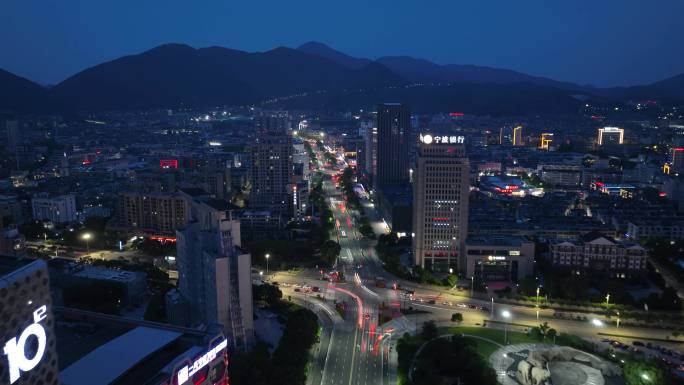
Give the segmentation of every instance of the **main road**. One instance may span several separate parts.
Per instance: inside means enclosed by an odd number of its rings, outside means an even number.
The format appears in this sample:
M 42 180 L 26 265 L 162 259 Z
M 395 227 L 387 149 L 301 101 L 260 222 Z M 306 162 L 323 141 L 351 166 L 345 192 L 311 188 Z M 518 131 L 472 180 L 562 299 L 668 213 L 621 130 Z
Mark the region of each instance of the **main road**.
M 319 271 L 308 271 L 292 274 L 282 272 L 274 274 L 272 279 L 281 283 L 286 293 L 293 290 L 295 286 L 318 286 L 329 307 L 333 308 L 335 303 L 345 303 L 344 318 L 332 328 L 320 379 L 321 385 L 367 385 L 388 384 L 392 383 L 396 362 L 392 363 L 389 357 L 397 358 L 392 352 L 392 339 L 406 331 L 417 330 L 424 321 L 448 322 L 455 311 L 464 315 L 463 325 L 482 326 L 486 323 L 491 327 L 504 328 L 507 322 L 512 329 L 520 329 L 546 322 L 561 332 L 596 340 L 603 338 L 600 333 L 622 334 L 642 338 L 669 338 L 669 330 L 621 326 L 617 328 L 600 315 L 590 316 L 589 321 L 564 320 L 553 317 L 553 310 L 511 305 L 500 305 L 492 302 L 473 299 L 457 292 L 426 287 L 412 282 L 400 280 L 385 271 L 376 255 L 371 243 L 360 235 L 354 218 L 359 216 L 348 207 L 342 193 L 327 177 L 323 182 L 323 188 L 334 217 L 335 227 L 331 235 L 341 246 L 340 256 L 334 268 L 343 272 L 346 279 L 345 283 L 332 283 L 321 281 Z M 427 313 L 404 316 L 400 315 L 399 308 L 409 306 Z M 393 289 L 393 282 L 415 292 L 412 298 L 406 298 L 402 291 Z M 381 325 L 381 311 L 398 317 L 391 322 Z M 385 278 L 388 288 L 376 288 L 375 283 L 377 278 Z M 372 208 L 367 213 L 372 220 L 378 218 Z M 323 170 L 328 175 L 343 171 L 339 169 Z M 511 316 L 507 319 L 501 318 L 502 310 L 507 310 Z M 589 322 L 594 318 L 604 322 Z M 364 206 L 371 206 L 365 200 Z

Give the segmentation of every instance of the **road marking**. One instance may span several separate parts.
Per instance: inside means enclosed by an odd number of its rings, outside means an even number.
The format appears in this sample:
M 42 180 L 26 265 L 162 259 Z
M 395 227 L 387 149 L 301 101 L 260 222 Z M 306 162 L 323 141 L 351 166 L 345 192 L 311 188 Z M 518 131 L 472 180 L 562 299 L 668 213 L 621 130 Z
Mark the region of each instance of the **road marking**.
M 350 374 L 349 381 L 348 385 L 352 385 L 353 372 L 356 348 L 356 344 L 358 333 L 358 329 L 355 329 L 354 336 L 354 341 L 352 347 L 352 357 L 350 365 Z

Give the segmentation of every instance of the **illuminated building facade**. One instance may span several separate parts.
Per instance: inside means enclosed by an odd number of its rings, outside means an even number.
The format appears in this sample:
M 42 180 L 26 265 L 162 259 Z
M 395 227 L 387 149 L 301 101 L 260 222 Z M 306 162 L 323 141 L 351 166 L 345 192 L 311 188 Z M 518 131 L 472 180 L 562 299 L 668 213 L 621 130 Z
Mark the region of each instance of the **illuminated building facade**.
M 600 146 L 612 144 L 623 144 L 624 138 L 624 129 L 616 127 L 604 127 L 598 129 L 597 144 Z
M 519 237 L 509 236 L 481 236 L 477 237 L 469 237 L 466 242 L 465 250 L 466 258 L 466 277 L 475 277 L 479 280 L 490 281 L 517 282 L 524 278 L 533 274 L 534 254 L 534 242 Z
M 446 272 L 459 269 L 463 270 L 465 261 L 463 257 L 464 243 L 467 235 L 469 194 L 469 162 L 466 156 L 463 137 L 422 135 L 419 147 L 416 170 L 414 174 L 413 207 L 413 248 L 415 264 L 437 271 Z
M 671 161 L 669 171 L 670 174 L 684 174 L 684 147 L 676 147 L 671 149 Z
M 523 146 L 522 133 L 523 126 L 517 126 L 513 128 L 513 132 L 512 141 L 513 146 Z
M 540 139 L 540 148 L 543 150 L 549 150 L 551 144 L 553 140 L 553 133 L 542 133 Z
M 509 126 L 505 126 L 500 128 L 499 137 L 499 144 L 503 145 L 523 146 L 522 135 L 522 131 L 523 127 L 520 125 L 518 125 L 513 127 Z
M 59 385 L 59 377 L 56 336 L 54 332 L 54 320 L 50 291 L 47 264 L 41 260 L 30 261 L 4 257 L 0 258 L 0 384 L 23 385 Z
M 555 266 L 574 268 L 581 270 L 603 271 L 609 273 L 615 273 L 633 271 L 645 271 L 648 254 L 646 249 L 638 244 L 617 241 L 612 238 L 596 233 L 590 233 L 573 240 L 565 239 L 552 240 L 549 245 L 552 262 Z

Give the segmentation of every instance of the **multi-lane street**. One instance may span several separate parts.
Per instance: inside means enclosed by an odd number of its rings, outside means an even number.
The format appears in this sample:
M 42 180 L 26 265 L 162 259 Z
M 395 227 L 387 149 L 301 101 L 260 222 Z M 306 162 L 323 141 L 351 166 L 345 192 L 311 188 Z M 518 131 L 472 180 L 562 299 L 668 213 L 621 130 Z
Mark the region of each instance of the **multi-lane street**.
M 404 332 L 419 329 L 424 321 L 432 320 L 442 324 L 450 324 L 451 315 L 457 311 L 463 315 L 463 326 L 482 326 L 520 330 L 545 322 L 562 333 L 568 333 L 597 341 L 606 338 L 601 333 L 618 334 L 642 338 L 669 339 L 670 330 L 623 326 L 617 327 L 599 314 L 588 314 L 586 321 L 554 318 L 554 310 L 502 304 L 470 298 L 467 294 L 452 290 L 429 287 L 398 279 L 385 271 L 370 242 L 361 236 L 354 218 L 359 215 L 348 207 L 341 192 L 328 178 L 322 185 L 336 225 L 331 237 L 340 243 L 341 251 L 334 269 L 344 272 L 345 282 L 330 282 L 322 280 L 317 270 L 305 270 L 295 274 L 283 272 L 275 273 L 270 279 L 278 282 L 286 294 L 305 299 L 310 307 L 319 307 L 319 313 L 330 320 L 323 325 L 330 337 L 324 337 L 309 379 L 310 384 L 355 385 L 392 384 L 396 369 L 396 356 L 392 351 L 392 342 Z M 380 324 L 380 306 L 394 310 L 395 317 L 390 323 Z M 426 312 L 405 316 L 400 314 L 399 307 L 409 307 Z M 335 309 L 335 303 L 345 303 L 344 317 L 339 317 Z M 377 278 L 383 278 L 387 284 L 386 288 L 375 287 Z M 366 213 L 378 224 L 378 215 L 371 210 Z M 675 344 L 661 343 L 669 348 L 676 350 L 681 348 Z M 501 315 L 504 309 L 511 317 L 504 319 Z M 413 291 L 411 298 L 406 298 L 405 290 Z M 326 171 L 329 176 L 342 170 Z M 320 291 L 303 293 L 315 287 Z M 391 287 L 397 283 L 403 290 Z M 364 200 L 366 208 L 372 207 Z

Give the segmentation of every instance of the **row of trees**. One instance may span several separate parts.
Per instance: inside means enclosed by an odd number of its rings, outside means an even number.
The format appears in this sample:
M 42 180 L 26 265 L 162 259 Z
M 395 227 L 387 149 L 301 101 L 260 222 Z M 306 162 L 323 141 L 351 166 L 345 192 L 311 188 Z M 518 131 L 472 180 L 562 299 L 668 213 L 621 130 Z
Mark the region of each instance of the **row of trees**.
M 231 383 L 237 385 L 304 385 L 306 381 L 306 371 L 310 356 L 310 349 L 318 340 L 319 328 L 316 315 L 307 309 L 292 305 L 282 300 L 282 293 L 276 286 L 268 285 L 254 286 L 254 299 L 264 301 L 270 310 L 274 311 L 284 320 L 285 328 L 278 345 L 271 355 L 268 345 L 262 342 L 258 343 L 250 352 L 239 353 L 232 355 L 230 372 Z

